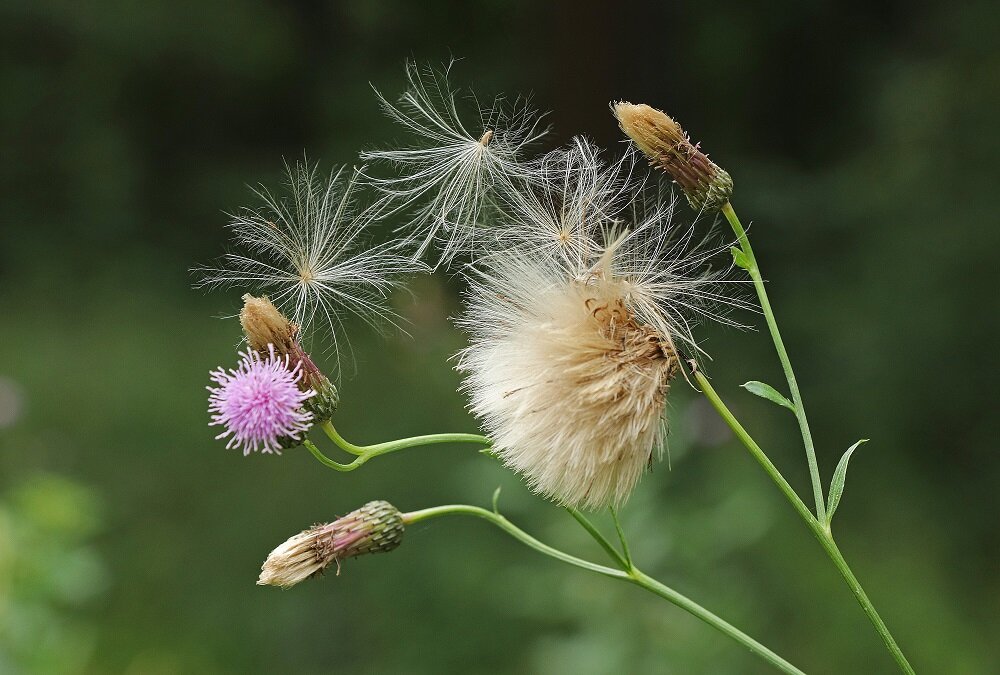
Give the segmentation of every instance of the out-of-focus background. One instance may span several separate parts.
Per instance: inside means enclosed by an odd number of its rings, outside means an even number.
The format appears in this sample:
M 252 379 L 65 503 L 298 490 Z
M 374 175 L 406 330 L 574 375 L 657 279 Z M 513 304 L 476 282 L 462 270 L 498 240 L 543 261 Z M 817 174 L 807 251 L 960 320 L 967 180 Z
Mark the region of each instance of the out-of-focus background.
M 770 671 L 736 644 L 652 595 L 541 558 L 482 522 L 440 520 L 412 529 L 396 553 L 345 562 L 342 571 L 284 592 L 254 585 L 260 562 L 271 548 L 299 529 L 382 497 L 406 510 L 455 501 L 485 504 L 502 484 L 501 508 L 532 533 L 594 560 L 602 555 L 562 511 L 530 496 L 516 479 L 467 447 L 430 447 L 375 461 L 350 476 L 328 472 L 302 451 L 246 458 L 213 440 L 205 408 L 208 370 L 233 362 L 239 324 L 217 318 L 235 311 L 239 295 L 192 292 L 189 268 L 224 251 L 226 211 L 248 203 L 250 183 L 279 184 L 283 157 L 351 164 L 359 150 L 400 136 L 380 114 L 368 82 L 393 97 L 402 90 L 405 57 L 440 63 L 455 54 L 454 82 L 488 97 L 529 92 L 554 125 L 553 145 L 580 133 L 620 152 L 610 99 L 646 102 L 672 112 L 736 180 L 735 204 L 751 231 L 803 390 L 827 480 L 843 450 L 860 437 L 872 439 L 855 455 L 836 525 L 837 538 L 918 672 L 961 674 L 1000 672 L 996 352 L 1000 74 L 996 3 L 816 2 L 611 3 L 607 2 L 266 2 L 259 0 L 89 3 L 5 0 L 0 12 L 0 673 L 749 673 Z M 671 398 L 671 458 L 644 480 L 623 514 L 639 562 L 651 573 L 712 608 L 811 673 L 892 672 L 894 666 L 848 589 L 768 479 L 689 388 L 679 383 Z M 413 336 L 381 336 L 351 324 L 357 374 L 343 382 L 338 428 L 358 443 L 428 432 L 473 430 L 448 359 L 463 343 L 447 318 L 457 311 L 459 283 L 441 275 L 419 279 L 396 303 Z M 782 381 L 765 333 L 706 327 L 700 334 L 715 360 L 706 366 L 717 387 L 804 496 L 809 486 L 794 422 L 787 413 L 737 388 L 744 380 Z

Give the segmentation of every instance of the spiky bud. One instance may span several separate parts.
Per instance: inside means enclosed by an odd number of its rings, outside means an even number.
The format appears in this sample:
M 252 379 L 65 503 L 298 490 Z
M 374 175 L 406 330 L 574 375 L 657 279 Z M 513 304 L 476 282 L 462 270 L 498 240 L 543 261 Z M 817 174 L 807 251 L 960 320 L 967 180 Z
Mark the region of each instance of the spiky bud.
M 255 297 L 247 293 L 243 297 L 244 305 L 240 313 L 240 321 L 251 349 L 263 355 L 268 352 L 268 345 L 274 345 L 275 352 L 279 355 L 289 357 L 290 368 L 300 364 L 302 375 L 299 385 L 302 389 L 316 391 L 315 395 L 305 402 L 304 407 L 313 414 L 314 421 L 320 423 L 330 420 L 340 400 L 336 387 L 316 365 L 301 345 L 299 338 L 299 327 L 284 316 L 267 297 Z
M 627 102 L 618 102 L 613 105 L 613 110 L 621 129 L 647 157 L 652 165 L 667 172 L 685 193 L 689 203 L 695 210 L 718 211 L 728 202 L 733 192 L 733 181 L 728 173 L 709 159 L 700 149 L 698 144 L 692 144 L 688 136 L 677 122 L 663 112 L 644 104 L 635 105 Z
M 360 508 L 330 523 L 316 525 L 292 537 L 272 551 L 264 563 L 257 584 L 278 586 L 288 588 L 308 578 L 321 573 L 332 563 L 337 563 L 339 575 L 339 564 L 341 560 L 369 553 L 393 551 L 401 542 L 404 526 L 400 512 L 386 501 L 377 500 L 369 502 Z

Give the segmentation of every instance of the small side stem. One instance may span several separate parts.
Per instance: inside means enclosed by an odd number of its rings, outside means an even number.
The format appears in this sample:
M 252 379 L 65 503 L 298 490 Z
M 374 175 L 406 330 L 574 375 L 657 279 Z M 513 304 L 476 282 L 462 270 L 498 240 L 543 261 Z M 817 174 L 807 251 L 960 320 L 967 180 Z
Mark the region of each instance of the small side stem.
M 821 480 L 812 437 L 798 385 L 769 301 L 761 274 L 748 237 L 731 204 L 728 202 L 720 209 L 729 222 L 749 263 L 748 272 L 752 280 L 781 365 L 785 374 L 806 453 L 815 501 L 816 515 L 819 521 L 826 522 L 826 509 Z
M 541 542 L 514 525 L 503 516 L 483 508 L 469 505 L 445 505 L 403 514 L 403 522 L 408 525 L 432 518 L 450 515 L 464 515 L 478 517 L 491 523 L 530 548 L 563 562 L 604 576 L 634 584 L 663 598 L 698 618 L 741 644 L 749 650 L 785 673 L 804 675 L 802 671 L 735 627 L 692 600 L 645 574 L 632 565 L 627 571 L 619 570 L 596 564 L 573 556 Z
M 331 440 L 342 449 L 352 454 L 358 455 L 363 454 L 365 448 L 353 444 L 342 437 L 333 425 L 331 420 L 327 420 L 319 425 L 330 440 Z
M 317 446 L 313 442 L 308 439 L 304 439 L 302 445 L 307 448 L 314 457 L 324 465 L 335 470 L 342 472 L 352 471 L 359 465 L 357 460 L 348 464 L 339 463 L 323 454 Z
M 624 557 L 629 567 L 632 567 L 632 560 L 624 530 L 619 519 L 617 508 L 613 506 L 609 507 L 621 545 Z
M 628 570 L 631 566 L 630 561 L 623 556 L 583 514 L 574 508 L 566 507 L 566 509 L 591 536 L 623 570 Z
M 352 471 L 375 457 L 411 447 L 445 443 L 470 443 L 482 445 L 488 448 L 491 444 L 488 438 L 480 435 L 463 433 L 450 433 L 423 435 L 364 446 L 352 444 L 341 436 L 329 420 L 320 425 L 328 437 L 340 448 L 357 457 L 349 464 L 342 464 L 327 457 L 308 439 L 302 443 L 324 465 L 339 471 Z

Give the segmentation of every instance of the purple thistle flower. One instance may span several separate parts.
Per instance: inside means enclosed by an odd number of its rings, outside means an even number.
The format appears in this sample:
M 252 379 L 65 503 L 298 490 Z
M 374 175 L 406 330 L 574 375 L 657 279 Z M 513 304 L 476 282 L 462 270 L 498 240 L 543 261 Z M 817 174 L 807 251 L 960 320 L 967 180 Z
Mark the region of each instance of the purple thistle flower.
M 289 370 L 289 358 L 276 356 L 274 346 L 268 344 L 269 356 L 265 359 L 252 349 L 240 354 L 243 358 L 237 368 L 226 372 L 221 368 L 211 372 L 211 378 L 219 387 L 209 387 L 209 412 L 213 414 L 210 426 L 222 425 L 226 430 L 215 438 L 230 437 L 226 448 L 241 447 L 245 456 L 252 451 L 274 452 L 279 454 L 287 439 L 299 440 L 300 434 L 309 430 L 314 416 L 302 408 L 303 402 L 316 394 L 313 390 L 302 391 L 298 384 L 302 377 L 301 362 Z

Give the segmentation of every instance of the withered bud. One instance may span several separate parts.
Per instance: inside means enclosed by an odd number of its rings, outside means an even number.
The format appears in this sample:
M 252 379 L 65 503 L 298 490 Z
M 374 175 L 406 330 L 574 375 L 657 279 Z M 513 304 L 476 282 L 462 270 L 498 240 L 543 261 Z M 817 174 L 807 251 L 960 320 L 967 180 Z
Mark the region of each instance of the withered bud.
M 401 543 L 404 527 L 401 513 L 387 501 L 371 501 L 358 509 L 330 523 L 317 525 L 292 537 L 272 551 L 264 563 L 257 584 L 278 586 L 288 588 L 308 578 L 322 573 L 329 565 L 336 563 L 339 575 L 339 561 L 365 554 L 391 551 Z
M 273 304 L 267 297 L 255 297 L 246 293 L 242 298 L 244 303 L 239 318 L 251 349 L 260 352 L 267 351 L 269 344 L 273 344 L 277 353 L 283 355 L 291 353 L 295 347 L 298 330 L 297 326 L 289 321 Z
M 700 149 L 698 144 L 692 144 L 688 136 L 677 122 L 663 112 L 644 104 L 635 105 L 627 102 L 618 102 L 613 105 L 613 110 L 621 129 L 647 157 L 652 165 L 667 172 L 682 189 L 694 210 L 718 211 L 728 202 L 733 192 L 733 181 L 728 173 L 709 159 Z
M 266 357 L 270 345 L 274 345 L 276 355 L 289 357 L 289 367 L 293 368 L 300 363 L 302 375 L 299 384 L 303 391 L 311 390 L 317 393 L 305 401 L 304 407 L 313 414 L 315 423 L 329 421 L 339 404 L 339 396 L 336 387 L 314 363 L 299 341 L 299 327 L 284 316 L 267 297 L 256 297 L 246 293 L 243 297 L 244 305 L 240 313 L 240 321 L 251 348 Z

